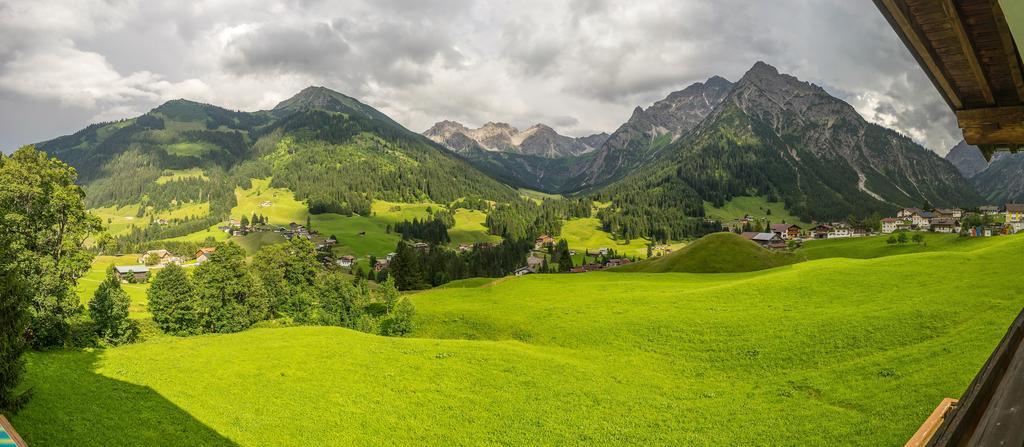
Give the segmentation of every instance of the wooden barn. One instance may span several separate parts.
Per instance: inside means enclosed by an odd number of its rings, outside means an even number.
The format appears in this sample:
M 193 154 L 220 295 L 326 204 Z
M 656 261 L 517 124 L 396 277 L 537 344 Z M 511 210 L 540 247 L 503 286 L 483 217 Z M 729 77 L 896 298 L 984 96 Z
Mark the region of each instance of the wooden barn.
M 1024 143 L 1024 68 L 1018 48 L 1024 41 L 1024 0 L 874 0 L 877 6 L 918 62 L 953 111 L 967 143 L 977 145 L 989 159 L 995 150 L 1018 151 Z M 945 399 L 908 442 L 906 446 L 941 446 L 1024 445 L 1024 371 L 1024 312 L 1022 312 L 959 400 Z

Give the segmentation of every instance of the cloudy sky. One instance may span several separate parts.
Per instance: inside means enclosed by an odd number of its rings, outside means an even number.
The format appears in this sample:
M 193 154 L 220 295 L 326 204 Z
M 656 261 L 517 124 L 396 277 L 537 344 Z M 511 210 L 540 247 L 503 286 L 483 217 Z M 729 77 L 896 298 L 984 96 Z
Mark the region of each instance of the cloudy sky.
M 649 0 L 641 1 L 579 0 L 438 0 L 0 0 L 0 149 L 9 152 L 19 146 L 73 132 L 93 122 L 136 116 L 169 99 L 185 98 L 242 110 L 268 109 L 309 85 L 321 85 L 346 93 L 376 107 L 413 130 L 420 131 L 445 118 L 476 126 L 488 121 L 503 121 L 522 127 L 541 121 L 570 136 L 615 130 L 637 105 L 645 106 L 689 84 L 717 74 L 735 81 L 758 59 L 820 86 L 851 103 L 868 120 L 899 130 L 943 155 L 960 138 L 953 115 L 871 2 L 843 0 Z

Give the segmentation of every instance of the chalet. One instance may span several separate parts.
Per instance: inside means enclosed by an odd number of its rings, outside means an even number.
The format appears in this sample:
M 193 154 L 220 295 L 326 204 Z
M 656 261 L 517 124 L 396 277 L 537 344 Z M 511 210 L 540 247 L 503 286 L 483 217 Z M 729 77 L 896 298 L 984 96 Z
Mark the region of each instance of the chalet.
M 341 267 L 347 268 L 352 266 L 356 258 L 350 255 L 344 255 L 337 259 L 336 263 Z
M 800 232 L 802 228 L 796 225 L 782 223 L 780 224 L 775 224 L 771 225 L 771 231 L 774 233 L 779 235 L 782 239 L 787 240 L 792 239 L 796 239 L 800 237 Z
M 379 272 L 384 270 L 388 268 L 389 264 L 389 261 L 385 260 L 377 260 L 377 261 L 373 267 L 373 268 L 375 272 Z
M 827 239 L 828 235 L 831 230 L 831 226 L 826 224 L 820 224 L 811 229 L 810 232 L 811 238 L 816 239 Z
M 555 239 L 548 235 L 543 235 L 536 237 L 534 249 L 540 250 L 548 246 L 553 246 L 555 243 Z
M 517 276 L 522 276 L 535 273 L 537 272 L 533 269 L 529 267 L 520 267 L 514 271 L 514 275 Z
M 739 235 L 743 238 L 747 240 L 753 240 L 755 236 L 756 236 L 760 233 L 757 232 L 743 232 Z
M 272 202 L 270 201 L 262 201 L 259 205 L 260 207 L 264 207 L 264 208 L 272 206 Z
M 924 210 L 917 208 L 904 208 L 897 212 L 897 218 L 903 218 L 907 219 L 911 218 L 915 214 L 923 212 Z
M 960 224 L 958 220 L 953 218 L 933 218 L 930 222 L 930 227 L 932 231 L 940 233 L 958 233 L 960 230 Z
M 889 234 L 899 231 L 906 231 L 911 229 L 911 224 L 908 220 L 901 218 L 885 218 L 881 220 L 882 228 L 882 233 Z
M 922 230 L 928 230 L 930 227 L 930 220 L 935 217 L 936 217 L 934 213 L 927 211 L 922 211 L 915 213 L 910 216 L 912 227 Z
M 863 237 L 867 236 L 871 234 L 871 230 L 863 225 L 853 225 L 850 230 L 851 237 Z
M 946 218 L 950 218 L 959 219 L 963 217 L 963 210 L 958 208 L 949 209 L 939 208 L 934 210 L 935 217 Z
M 979 212 L 983 215 L 988 216 L 992 216 L 1000 214 L 1000 207 L 993 205 L 985 205 L 979 207 Z
M 393 252 L 386 254 L 386 261 L 388 262 L 392 261 L 397 254 L 398 253 Z
M 785 243 L 782 237 L 775 233 L 766 232 L 757 234 L 752 240 L 757 243 L 765 247 L 770 248 L 785 248 Z
M 852 228 L 847 225 L 843 224 L 836 224 L 831 226 L 825 238 L 831 239 L 840 238 L 847 238 L 853 236 L 853 232 Z
M 1024 222 L 1024 204 L 1006 204 L 1005 209 L 1005 221 L 1012 224 L 1013 223 Z
M 458 247 L 458 251 L 461 253 L 467 252 L 472 250 L 473 248 L 473 244 L 465 243 L 461 243 Z
M 429 244 L 422 242 L 418 242 L 411 244 L 411 247 L 417 250 L 425 251 L 429 251 Z
M 606 267 L 617 267 L 622 265 L 631 264 L 629 263 L 633 262 L 626 258 L 621 258 L 617 259 L 612 259 L 607 262 Z
M 196 264 L 201 264 L 209 261 L 211 254 L 217 249 L 214 247 L 203 247 L 196 252 L 194 256 Z
M 164 266 L 170 263 L 180 263 L 181 260 L 167 250 L 160 249 L 158 250 L 151 250 L 146 252 L 140 256 L 139 261 L 140 264 L 146 264 L 150 257 L 155 255 L 156 265 Z
M 126 282 L 144 282 L 148 279 L 150 268 L 144 265 L 136 265 L 134 266 L 114 266 L 115 274 L 119 280 Z

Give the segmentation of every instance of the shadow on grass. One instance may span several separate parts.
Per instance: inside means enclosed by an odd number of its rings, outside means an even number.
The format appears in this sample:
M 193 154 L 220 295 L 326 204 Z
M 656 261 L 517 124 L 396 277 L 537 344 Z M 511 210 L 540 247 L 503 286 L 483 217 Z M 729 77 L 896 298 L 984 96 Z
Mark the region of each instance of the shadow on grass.
M 28 444 L 34 446 L 231 446 L 237 445 L 194 418 L 150 388 L 105 377 L 95 372 L 99 364 L 99 352 L 69 351 L 28 354 L 26 384 L 33 388 L 33 396 L 25 408 L 12 418 L 12 423 Z

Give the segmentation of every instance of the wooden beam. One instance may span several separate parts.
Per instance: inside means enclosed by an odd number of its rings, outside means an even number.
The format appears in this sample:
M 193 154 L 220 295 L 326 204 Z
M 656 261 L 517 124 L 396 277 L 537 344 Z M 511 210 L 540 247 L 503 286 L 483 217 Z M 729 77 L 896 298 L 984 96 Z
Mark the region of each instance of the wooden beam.
M 998 107 L 959 110 L 955 112 L 959 126 L 963 131 L 965 141 L 972 145 L 992 145 L 1002 147 L 1019 146 L 1024 144 L 1024 106 L 1006 106 Z
M 1005 55 L 1010 71 L 1011 76 L 1020 102 L 1024 103 L 1024 76 L 1022 72 L 1021 64 L 1015 42 L 998 0 L 992 1 L 993 18 L 995 20 L 997 32 L 1001 40 Z
M 953 109 L 963 109 L 963 103 L 939 65 L 931 46 L 925 43 L 915 24 L 911 22 L 903 8 L 895 0 L 879 0 L 891 17 L 912 50 L 937 84 L 940 90 L 949 102 Z
M 27 445 L 24 441 L 14 429 L 8 420 L 2 415 L 0 415 L 0 427 L 7 433 L 11 440 L 7 443 L 13 442 L 15 446 L 20 447 L 27 447 Z M 0 438 L 0 444 L 4 444 L 5 440 Z
M 952 0 L 943 0 L 943 7 L 950 20 L 954 34 L 956 34 L 965 57 L 972 72 L 978 83 L 978 86 L 987 105 L 991 106 L 995 105 L 995 99 L 991 88 L 984 72 L 978 60 L 976 52 L 969 36 L 964 26 L 959 13 L 955 5 Z
M 945 398 L 941 402 L 913 436 L 905 445 L 905 447 L 924 447 L 931 439 L 940 427 L 947 414 L 954 406 L 957 402 L 957 399 Z

